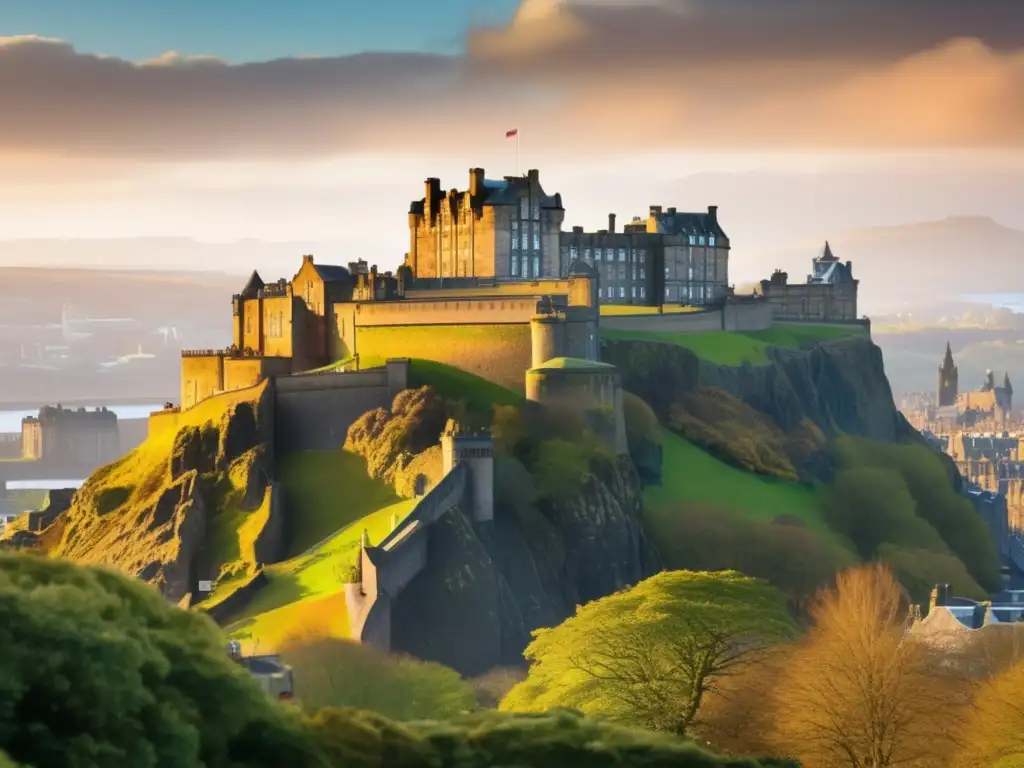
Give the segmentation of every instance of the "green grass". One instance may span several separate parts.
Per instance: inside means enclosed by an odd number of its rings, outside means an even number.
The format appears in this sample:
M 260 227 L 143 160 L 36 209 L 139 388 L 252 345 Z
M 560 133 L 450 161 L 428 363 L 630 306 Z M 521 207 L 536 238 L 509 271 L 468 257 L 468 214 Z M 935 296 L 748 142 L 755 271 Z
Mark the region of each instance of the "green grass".
M 688 333 L 680 332 L 634 331 L 602 329 L 602 336 L 614 340 L 636 340 L 672 344 L 689 349 L 703 359 L 719 365 L 738 366 L 745 362 L 755 365 L 765 365 L 769 363 L 765 350 L 770 346 L 796 348 L 810 342 L 827 341 L 856 336 L 867 335 L 861 326 L 847 326 L 784 324 L 777 324 L 766 330 L 747 332 L 712 331 Z
M 368 532 L 371 542 L 378 543 L 391 531 L 394 516 L 401 522 L 415 507 L 418 500 L 412 499 L 387 505 L 353 521 L 317 547 L 284 562 L 264 568 L 270 583 L 261 590 L 250 604 L 226 629 L 230 636 L 245 642 L 250 648 L 266 650 L 276 648 L 290 638 L 301 637 L 348 637 L 348 623 L 341 569 L 355 560 L 363 530 Z
M 470 408 L 478 410 L 489 410 L 491 405 L 517 405 L 525 399 L 523 395 L 479 376 L 451 365 L 425 359 L 414 358 L 410 360 L 409 388 L 418 388 L 424 386 L 432 386 L 441 396 L 453 401 L 461 400 Z M 361 364 L 365 368 L 383 365 L 384 359 L 371 358 Z
M 655 315 L 659 314 L 657 306 L 601 304 L 599 313 L 603 316 L 636 316 Z M 673 305 L 664 305 L 662 314 L 679 314 L 700 311 L 700 307 Z
M 819 492 L 815 489 L 795 483 L 769 479 L 748 473 L 722 462 L 683 438 L 667 430 L 662 430 L 663 461 L 662 474 L 662 485 L 646 488 L 644 497 L 655 528 L 658 516 L 673 504 L 681 502 L 693 502 L 732 509 L 754 518 L 772 519 L 783 514 L 798 517 L 811 529 L 834 537 L 820 514 Z
M 308 373 L 321 373 L 339 370 L 351 363 L 355 360 L 354 356 L 350 356 L 343 359 L 315 369 L 305 372 Z
M 291 454 L 283 458 L 278 472 L 286 495 L 286 505 L 289 512 L 289 537 L 286 556 L 294 557 L 328 536 L 377 510 L 400 501 L 391 486 L 368 475 L 365 460 L 356 454 L 341 449 L 333 451 L 311 451 Z

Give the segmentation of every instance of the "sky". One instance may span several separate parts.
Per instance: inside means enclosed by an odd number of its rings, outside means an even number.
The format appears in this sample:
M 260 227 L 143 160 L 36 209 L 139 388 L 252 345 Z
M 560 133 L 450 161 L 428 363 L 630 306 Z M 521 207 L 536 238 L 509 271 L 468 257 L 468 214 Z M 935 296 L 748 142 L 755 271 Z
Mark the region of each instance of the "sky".
M 549 190 L 562 192 L 571 222 L 596 226 L 610 209 L 627 218 L 675 194 L 703 208 L 699 183 L 716 192 L 724 219 L 730 199 L 743 200 L 748 173 L 777 174 L 774 202 L 794 193 L 786 174 L 875 173 L 918 173 L 906 194 L 935 200 L 920 216 L 1014 207 L 1003 196 L 964 201 L 955 188 L 958 173 L 1020 173 L 1024 133 L 1024 3 L 1013 0 L 444 0 L 335 0 L 3 0 L 0 4 L 0 239 L 35 237 L 123 237 L 169 235 L 207 239 L 332 240 L 397 264 L 407 240 L 405 211 L 430 174 L 463 188 L 468 167 L 483 166 L 494 176 L 538 167 Z M 891 223 L 892 213 L 870 194 L 863 200 L 860 223 Z M 733 226 L 740 232 L 764 231 L 755 214 Z M 503 134 L 512 127 L 521 129 L 520 155 Z

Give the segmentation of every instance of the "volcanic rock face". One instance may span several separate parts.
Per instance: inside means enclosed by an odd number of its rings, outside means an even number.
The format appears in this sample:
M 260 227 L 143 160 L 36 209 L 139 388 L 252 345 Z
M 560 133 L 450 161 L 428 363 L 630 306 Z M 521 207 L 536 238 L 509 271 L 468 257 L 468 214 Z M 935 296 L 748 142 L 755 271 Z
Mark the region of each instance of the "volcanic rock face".
M 534 628 L 555 625 L 574 613 L 575 606 L 633 584 L 658 570 L 656 555 L 646 539 L 641 526 L 642 504 L 640 478 L 629 459 L 619 458 L 612 467 L 598 468 L 587 478 L 581 493 L 565 501 L 543 501 L 536 505 L 510 505 L 500 497 L 494 522 L 473 524 L 460 510 L 449 513 L 431 528 L 426 569 L 416 577 L 393 604 L 392 623 L 395 650 L 443 663 L 467 675 L 478 674 L 498 664 L 517 664 Z
M 153 584 L 173 603 L 187 602 L 199 579 L 214 579 L 222 565 L 206 549 L 219 514 L 231 514 L 231 509 L 254 510 L 262 503 L 273 469 L 268 418 L 260 418 L 271 395 L 265 390 L 258 400 L 232 403 L 219 417 L 200 426 L 182 425 L 167 450 L 166 444 L 148 442 L 116 462 L 97 471 L 75 495 L 73 503 L 53 524 L 64 527 L 50 553 L 84 563 L 109 565 Z M 265 552 L 277 551 L 261 532 L 257 548 Z

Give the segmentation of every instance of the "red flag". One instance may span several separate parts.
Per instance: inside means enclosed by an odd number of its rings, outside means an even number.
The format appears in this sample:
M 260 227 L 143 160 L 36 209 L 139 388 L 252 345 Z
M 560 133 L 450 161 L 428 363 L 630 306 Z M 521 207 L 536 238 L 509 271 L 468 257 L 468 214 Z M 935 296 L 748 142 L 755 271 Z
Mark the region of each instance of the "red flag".
M 506 138 L 510 138 L 514 137 L 518 135 L 518 129 L 516 128 L 517 129 L 513 129 L 506 132 Z

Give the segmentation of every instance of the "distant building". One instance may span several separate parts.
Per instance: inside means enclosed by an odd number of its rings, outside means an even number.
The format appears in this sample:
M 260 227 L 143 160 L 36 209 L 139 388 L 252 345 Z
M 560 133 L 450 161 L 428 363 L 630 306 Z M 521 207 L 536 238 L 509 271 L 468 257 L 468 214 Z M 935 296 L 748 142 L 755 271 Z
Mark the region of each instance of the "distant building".
M 1005 430 L 1011 420 L 1013 388 L 1007 372 L 1005 373 L 1002 386 L 996 386 L 994 374 L 991 370 L 986 371 L 985 378 L 981 386 L 976 390 L 960 392 L 958 388 L 958 370 L 948 341 L 945 355 L 939 368 L 938 393 L 939 410 L 948 414 L 955 411 L 956 417 L 955 425 L 964 428 L 980 429 L 986 426 L 992 429 Z
M 840 262 L 826 242 L 821 255 L 812 262 L 812 274 L 808 275 L 806 283 L 798 284 L 789 283 L 787 273 L 777 269 L 769 279 L 760 281 L 760 292 L 771 303 L 774 319 L 783 321 L 822 322 L 852 321 L 857 319 L 858 281 L 852 275 L 852 262 Z
M 938 406 L 943 407 L 956 405 L 958 393 L 958 370 L 953 358 L 950 345 L 948 341 L 944 358 L 939 368 L 938 399 Z
M 564 213 L 560 194 L 548 195 L 540 185 L 538 170 L 529 170 L 526 176 L 507 176 L 500 180 L 486 179 L 484 169 L 474 168 L 469 170 L 469 186 L 467 190 L 442 190 L 439 178 L 426 179 L 424 198 L 412 202 L 409 211 L 410 250 L 405 260 L 417 278 L 488 277 L 509 280 L 523 280 L 564 275 L 570 264 L 559 262 L 559 239 Z
M 58 405 L 56 407 L 44 406 L 37 417 L 27 417 L 22 420 L 22 454 L 24 458 L 77 465 L 99 466 L 110 462 L 121 456 L 117 414 L 102 407 L 92 411 L 84 409 L 66 409 Z

